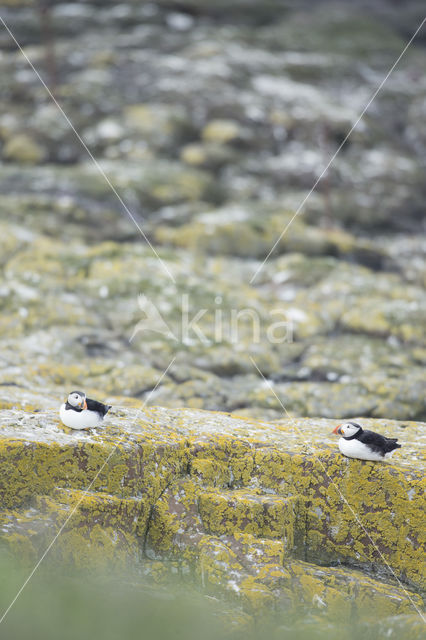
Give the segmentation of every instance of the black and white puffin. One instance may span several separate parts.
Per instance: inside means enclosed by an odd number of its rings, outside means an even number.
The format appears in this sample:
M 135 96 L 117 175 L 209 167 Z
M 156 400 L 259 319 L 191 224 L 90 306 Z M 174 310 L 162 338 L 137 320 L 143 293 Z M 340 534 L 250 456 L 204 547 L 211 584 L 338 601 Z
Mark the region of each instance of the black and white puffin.
M 68 395 L 67 402 L 61 405 L 59 413 L 61 421 L 67 426 L 73 429 L 82 430 L 80 429 L 94 428 L 100 424 L 111 407 L 95 400 L 87 398 L 84 392 L 78 391 L 73 391 Z
M 402 447 L 397 442 L 397 438 L 388 438 L 374 432 L 368 430 L 364 430 L 358 423 L 352 422 L 346 422 L 337 426 L 333 431 L 334 434 L 338 434 L 342 436 L 338 443 L 340 452 L 345 456 L 364 460 L 381 461 L 391 456 L 396 449 Z

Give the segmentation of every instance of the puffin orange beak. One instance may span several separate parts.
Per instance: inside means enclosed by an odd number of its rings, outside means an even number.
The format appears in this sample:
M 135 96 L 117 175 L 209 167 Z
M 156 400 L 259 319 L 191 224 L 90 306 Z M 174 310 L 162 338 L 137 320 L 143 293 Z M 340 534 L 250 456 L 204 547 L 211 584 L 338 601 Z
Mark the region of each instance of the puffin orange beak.
M 341 431 L 340 430 L 342 425 L 340 424 L 338 425 L 337 425 L 335 429 L 331 432 L 334 434 L 338 434 L 341 435 Z
M 87 404 L 86 399 L 85 399 L 81 406 L 82 411 L 83 410 L 86 410 L 87 408 Z

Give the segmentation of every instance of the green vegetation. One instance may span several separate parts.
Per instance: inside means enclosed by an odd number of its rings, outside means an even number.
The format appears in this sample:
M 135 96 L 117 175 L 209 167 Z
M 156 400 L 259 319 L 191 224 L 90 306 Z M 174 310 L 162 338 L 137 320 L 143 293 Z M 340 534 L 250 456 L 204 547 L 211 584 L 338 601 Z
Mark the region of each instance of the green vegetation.
M 241 610 L 230 609 L 227 603 L 219 599 L 207 596 L 187 583 L 184 587 L 171 580 L 166 586 L 154 586 L 135 573 L 109 575 L 104 573 L 69 571 L 48 562 L 33 575 L 0 626 L 2 640 L 92 640 L 97 637 L 106 640 L 331 640 L 385 640 L 390 629 L 402 640 L 421 640 L 422 622 L 416 615 L 401 616 L 384 625 L 377 622 L 368 626 L 359 622 L 356 617 L 345 623 L 320 621 L 314 611 L 300 618 L 289 616 L 284 607 L 256 617 L 254 624 Z M 28 576 L 32 567 L 17 567 L 5 554 L 0 554 L 0 615 L 1 617 Z

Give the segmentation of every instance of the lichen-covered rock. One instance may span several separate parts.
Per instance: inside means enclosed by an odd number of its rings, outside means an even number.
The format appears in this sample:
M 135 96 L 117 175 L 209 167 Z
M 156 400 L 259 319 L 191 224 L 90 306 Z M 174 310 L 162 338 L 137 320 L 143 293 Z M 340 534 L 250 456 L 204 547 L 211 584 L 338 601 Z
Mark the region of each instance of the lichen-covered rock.
M 22 213 L 22 227 L 3 222 L 1 241 L 4 278 L 0 286 L 1 330 L 0 348 L 5 361 L 0 376 L 2 385 L 15 385 L 18 379 L 21 389 L 0 389 L 5 407 L 29 394 L 39 395 L 42 409 L 44 389 L 61 398 L 73 386 L 83 386 L 92 393 L 146 397 L 174 356 L 175 363 L 154 394 L 155 402 L 169 407 L 190 406 L 211 410 L 240 411 L 257 417 L 260 408 L 266 409 L 271 417 L 280 417 L 281 405 L 267 388 L 249 356 L 266 376 L 275 382 L 281 399 L 293 415 L 324 416 L 359 414 L 397 419 L 422 419 L 426 411 L 422 391 L 424 355 L 422 328 L 423 292 L 417 284 L 406 285 L 400 275 L 381 273 L 328 256 L 310 257 L 291 252 L 267 263 L 256 287 L 247 285 L 253 271 L 250 265 L 227 256 L 206 257 L 197 246 L 193 252 L 162 248 L 163 269 L 158 270 L 156 257 L 146 246 L 110 241 L 100 242 L 95 246 L 81 245 L 81 234 L 95 230 L 73 218 L 70 242 L 25 228 L 43 215 L 43 204 L 31 211 L 27 201 Z M 141 293 L 159 312 L 171 331 L 158 333 L 158 320 L 147 317 L 139 302 Z M 218 210 L 207 215 L 215 226 L 215 215 L 226 216 Z M 285 325 L 278 331 L 273 328 L 277 319 Z M 166 269 L 175 274 L 176 283 L 169 280 Z M 232 232 L 236 242 L 239 238 L 236 226 Z M 201 312 L 194 329 L 190 323 Z M 64 209 L 64 221 L 71 209 Z M 259 241 L 253 229 L 253 242 Z
M 80 569 L 107 567 L 112 569 L 130 567 L 139 561 L 141 533 L 138 527 L 144 529 L 148 513 L 148 506 L 142 499 L 124 499 L 100 492 L 92 493 L 66 489 L 55 489 L 51 496 L 44 495 L 35 497 L 30 507 L 7 511 L 0 514 L 0 528 L 9 550 L 29 564 L 37 561 L 42 550 L 48 547 L 54 537 L 58 535 L 57 542 L 52 549 L 51 556 L 56 563 L 64 563 Z M 61 527 L 71 515 L 70 526 Z
M 35 140 L 28 135 L 23 133 L 10 138 L 3 147 L 3 158 L 8 161 L 26 164 L 37 164 L 46 158 L 46 150 Z
M 337 612 L 357 614 L 353 590 L 341 576 L 342 589 L 315 572 L 320 562 L 353 564 L 361 571 L 383 570 L 381 554 L 401 579 L 418 585 L 418 538 L 409 529 L 418 525 L 405 489 L 417 500 L 418 476 L 413 423 L 389 421 L 425 420 L 424 266 L 425 138 L 423 129 L 425 50 L 417 36 L 317 185 L 310 190 L 421 21 L 421 2 L 406 3 L 403 14 L 388 0 L 381 1 L 380 16 L 362 1 L 306 8 L 305 3 L 187 0 L 183 3 L 85 2 L 49 4 L 53 59 L 49 55 L 38 4 L 30 0 L 7 0 L 4 18 L 107 175 L 103 177 L 4 29 L 0 29 L 0 156 L 0 403 L 10 426 L 4 469 L 12 481 L 3 488 L 11 542 L 27 559 L 36 557 L 61 520 L 94 477 L 93 472 L 125 431 L 124 443 L 90 489 L 88 500 L 75 513 L 58 554 L 77 548 L 89 565 L 115 555 L 117 566 L 143 552 L 143 571 L 159 577 L 175 571 L 244 601 L 248 615 L 265 606 L 315 612 L 297 623 L 300 634 L 310 634 L 323 609 L 336 621 L 325 637 L 344 637 Z M 395 429 L 405 442 L 392 465 L 381 467 L 345 460 L 328 447 L 321 418 L 356 416 L 389 420 L 370 424 L 379 430 Z M 89 395 L 114 404 L 116 425 L 96 434 L 70 434 L 57 425 L 56 409 L 72 388 L 84 388 Z M 165 406 L 227 411 L 249 420 L 165 411 L 150 432 L 153 417 L 128 440 L 129 423 L 147 400 Z M 381 637 L 405 623 L 416 630 L 391 584 L 367 588 L 366 605 L 394 601 L 398 622 L 367 627 L 371 637 Z M 346 499 L 360 510 L 379 552 L 359 529 L 348 527 L 354 516 L 327 480 L 326 468 Z M 312 421 L 296 423 L 307 443 L 301 450 L 289 423 L 264 424 L 283 417 L 282 402 L 292 416 L 311 416 Z M 171 331 L 160 333 L 158 319 L 145 317 L 140 293 L 154 305 Z M 282 342 L 270 340 L 274 313 L 287 320 Z M 381 508 L 356 493 L 355 471 Z M 236 433 L 208 435 L 205 423 L 215 423 Z M 199 331 L 182 327 L 200 312 Z M 137 527 L 127 519 L 141 502 Z M 278 245 L 252 281 L 253 275 L 276 241 Z M 171 437 L 186 419 L 188 433 Z M 393 494 L 397 505 L 393 519 L 388 514 Z M 80 548 L 85 535 L 90 539 L 87 555 Z M 104 516 L 109 510 L 117 516 L 112 524 Z M 280 399 L 275 398 L 259 369 Z
M 381 616 L 408 614 L 422 603 L 412 588 L 424 589 L 422 508 L 423 488 L 419 449 L 422 425 L 365 421 L 366 426 L 398 436 L 403 445 L 393 464 L 366 462 L 342 457 L 330 432 L 335 421 L 290 419 L 269 423 L 192 410 L 132 409 L 114 408 L 103 427 L 91 432 L 74 432 L 60 425 L 55 412 L 26 413 L 18 410 L 3 410 L 0 415 L 1 500 L 0 527 L 2 544 L 28 561 L 34 561 L 64 524 L 52 557 L 79 566 L 125 566 L 137 562 L 174 562 L 212 594 L 226 593 L 252 615 L 278 606 L 293 611 L 303 607 L 336 622 L 347 620 L 355 606 L 361 620 L 373 620 L 379 610 Z
M 3 276 L 0 289 L 1 406 L 45 407 L 44 392 L 62 398 L 70 385 L 83 384 L 90 393 L 135 396 L 142 403 L 174 356 L 176 361 L 153 396 L 158 404 L 238 412 L 245 415 L 279 418 L 282 410 L 252 364 L 251 355 L 265 376 L 273 380 L 291 414 L 328 417 L 355 413 L 381 418 L 424 420 L 426 413 L 422 390 L 424 355 L 424 251 L 420 232 L 424 210 L 423 141 L 414 116 L 423 114 L 424 88 L 411 80 L 422 75 L 424 52 L 414 41 L 396 76 L 391 75 L 362 121 L 296 218 L 292 219 L 318 175 L 377 86 L 376 78 L 385 74 L 401 41 L 399 18 L 387 3 L 381 21 L 352 6 L 313 11 L 243 1 L 225 12 L 208 2 L 196 3 L 199 18 L 173 13 L 167 3 L 159 3 L 151 15 L 131 3 L 115 14 L 113 8 L 77 3 L 74 25 L 65 6 L 53 8 L 52 24 L 59 30 L 55 53 L 61 74 L 54 91 L 75 126 L 94 153 L 110 182 L 100 175 L 58 109 L 46 99 L 21 54 L 12 50 L 7 31 L 0 32 L 0 73 L 5 102 L 0 117 L 1 154 L 16 140 L 37 142 L 49 164 L 6 161 L 0 168 L 0 260 Z M 34 4 L 24 12 L 9 7 L 8 14 L 20 42 L 31 44 L 35 62 L 45 59 Z M 156 322 L 133 334 L 144 314 L 137 302 L 141 292 L 155 305 L 177 339 L 157 332 Z M 206 309 L 199 324 L 202 335 L 182 333 L 182 297 L 187 294 L 190 317 Z M 276 312 L 288 319 L 289 330 L 280 344 L 272 344 L 267 331 Z M 360 57 L 370 51 L 371 75 L 353 65 L 352 46 Z M 251 284 L 252 276 L 277 239 L 277 247 Z M 351 24 L 351 39 L 330 33 L 330 23 L 345 32 Z M 146 245 L 140 227 L 165 265 L 160 269 L 154 252 Z M 246 314 L 234 332 L 229 319 L 239 313 Z M 414 10 L 404 15 L 405 25 L 418 16 Z M 123 211 L 111 184 L 129 209 Z M 92 373 L 93 360 L 103 373 Z M 316 34 L 308 43 L 304 33 Z

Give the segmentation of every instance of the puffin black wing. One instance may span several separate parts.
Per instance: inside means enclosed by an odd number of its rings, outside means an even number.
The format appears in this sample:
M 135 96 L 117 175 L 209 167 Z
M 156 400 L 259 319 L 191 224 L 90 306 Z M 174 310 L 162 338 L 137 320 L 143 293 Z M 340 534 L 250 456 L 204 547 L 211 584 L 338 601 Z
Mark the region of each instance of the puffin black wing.
M 386 452 L 388 453 L 398 448 L 401 448 L 401 445 L 397 443 L 397 438 L 385 438 L 386 442 L 386 448 L 387 446 Z
M 371 450 L 377 453 L 384 455 L 398 448 L 401 448 L 401 445 L 397 444 L 397 438 L 387 438 L 381 435 L 371 431 L 367 430 L 363 430 L 362 433 L 357 436 L 357 439 L 370 447 Z
M 102 403 L 92 399 L 86 398 L 87 408 L 88 410 L 96 412 L 103 416 L 108 412 L 111 407 L 110 405 L 106 405 Z

